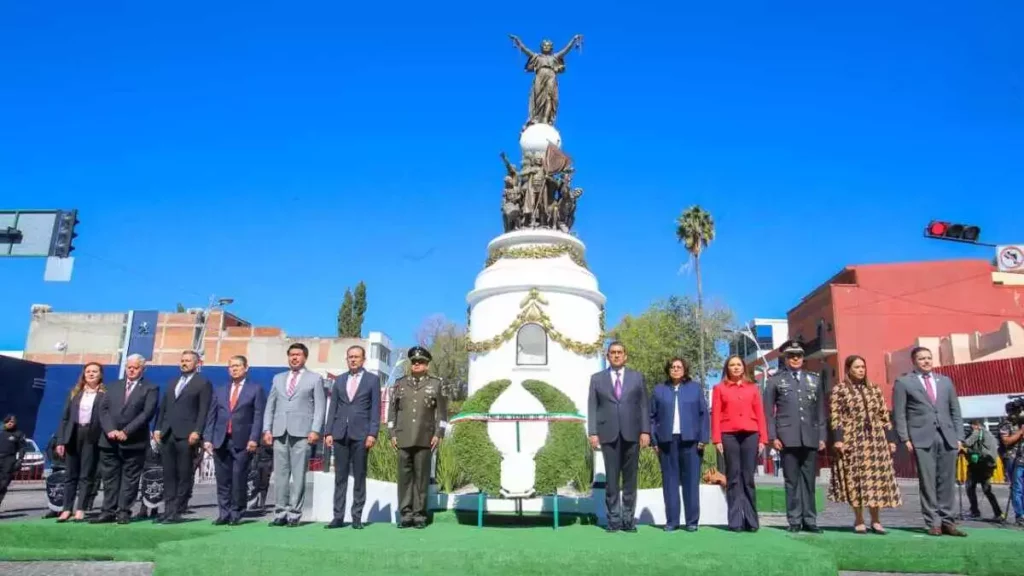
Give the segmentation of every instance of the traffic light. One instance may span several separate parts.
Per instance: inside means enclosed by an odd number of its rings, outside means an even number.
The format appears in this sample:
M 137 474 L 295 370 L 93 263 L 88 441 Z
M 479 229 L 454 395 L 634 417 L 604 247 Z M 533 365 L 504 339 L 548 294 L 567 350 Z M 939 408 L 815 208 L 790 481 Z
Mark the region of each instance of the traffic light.
M 15 244 L 20 244 L 22 241 L 24 236 L 22 231 L 12 226 L 8 226 L 3 229 L 0 229 L 0 243 Z
M 53 238 L 49 255 L 61 258 L 67 258 L 74 249 L 73 242 L 76 237 L 75 228 L 79 222 L 77 218 L 77 209 L 69 211 L 58 211 Z
M 969 243 L 978 243 L 981 229 L 977 226 L 941 221 L 931 221 L 925 231 L 925 236 L 934 239 L 946 240 Z

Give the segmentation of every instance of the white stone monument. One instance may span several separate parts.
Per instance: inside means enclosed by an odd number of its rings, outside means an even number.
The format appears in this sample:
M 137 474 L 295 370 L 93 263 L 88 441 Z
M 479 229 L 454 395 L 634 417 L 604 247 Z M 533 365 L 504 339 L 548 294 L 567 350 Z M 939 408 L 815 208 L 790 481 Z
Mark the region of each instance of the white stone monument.
M 471 395 L 492 381 L 509 379 L 512 383 L 495 401 L 489 412 L 505 414 L 537 414 L 545 412 L 541 403 L 520 385 L 526 380 L 541 380 L 561 391 L 573 401 L 579 414 L 586 416 L 590 375 L 602 369 L 605 296 L 599 291 L 596 277 L 586 266 L 584 244 L 573 235 L 560 230 L 550 221 L 540 225 L 527 225 L 501 235 L 489 242 L 486 266 L 477 276 L 474 288 L 468 295 L 470 351 L 468 391 Z M 518 446 L 514 422 L 493 421 L 488 424 L 489 437 L 502 454 L 502 489 L 510 493 L 522 493 L 533 484 L 533 456 L 546 441 L 548 424 L 542 421 L 520 422 Z M 533 124 L 525 129 L 520 139 L 524 162 L 539 161 L 551 146 L 560 147 L 561 138 L 555 127 L 545 124 Z M 525 176 L 520 184 L 529 193 Z

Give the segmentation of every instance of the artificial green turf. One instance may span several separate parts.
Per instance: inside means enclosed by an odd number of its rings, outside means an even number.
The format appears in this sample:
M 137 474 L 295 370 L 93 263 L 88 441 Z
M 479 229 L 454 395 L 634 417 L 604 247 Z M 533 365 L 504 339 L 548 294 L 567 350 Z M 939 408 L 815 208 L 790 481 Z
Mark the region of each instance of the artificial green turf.
M 755 487 L 756 509 L 761 513 L 786 513 L 785 488 L 782 486 L 759 486 Z M 825 509 L 825 490 L 820 486 L 815 489 L 815 499 L 818 511 Z
M 974 576 L 1007 576 L 1020 573 L 1017 562 L 1006 562 L 1007 550 L 1024 544 L 1021 532 L 987 529 L 971 531 L 969 538 L 933 537 L 910 531 L 893 530 L 889 536 L 857 535 L 847 532 L 791 536 L 779 529 L 766 528 L 755 534 L 736 534 L 706 526 L 696 533 L 665 533 L 655 527 L 641 527 L 638 534 L 608 534 L 594 526 L 572 525 L 556 530 L 544 527 L 478 528 L 461 524 L 450 515 L 440 515 L 427 530 L 398 530 L 389 525 L 373 525 L 364 530 L 324 530 L 321 523 L 294 528 L 268 528 L 263 520 L 238 527 L 214 527 L 204 520 L 172 527 L 141 523 L 125 526 L 55 525 L 51 520 L 0 524 L 0 560 L 86 559 L 155 560 L 157 576 L 230 575 L 242 571 L 249 576 L 296 572 L 309 574 L 342 569 L 384 575 L 551 575 L 607 573 L 640 574 L 710 574 L 736 576 L 834 576 L 837 570 L 962 573 Z

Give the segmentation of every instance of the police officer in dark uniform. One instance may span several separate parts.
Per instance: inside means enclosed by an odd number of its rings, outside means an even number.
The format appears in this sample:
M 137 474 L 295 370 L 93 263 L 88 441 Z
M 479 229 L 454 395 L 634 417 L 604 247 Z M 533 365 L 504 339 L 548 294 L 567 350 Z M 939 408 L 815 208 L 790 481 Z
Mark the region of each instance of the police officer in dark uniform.
M 790 532 L 806 531 L 820 534 L 816 518 L 815 487 L 817 454 L 825 448 L 826 433 L 825 404 L 825 392 L 819 375 L 804 369 L 804 349 L 800 341 L 790 340 L 783 344 L 780 350 L 785 359 L 785 368 L 767 381 L 764 396 L 769 442 L 781 455 L 785 484 L 787 516 Z
M 0 433 L 0 505 L 6 494 L 9 485 L 20 468 L 27 448 L 27 443 L 24 433 L 17 429 L 17 421 L 15 415 L 7 415 L 3 422 L 3 429 Z
M 425 528 L 427 520 L 426 500 L 431 468 L 431 456 L 443 436 L 447 412 L 446 399 L 442 391 L 442 380 L 427 374 L 431 355 L 425 348 L 417 346 L 409 349 L 408 356 L 411 363 L 410 374 L 402 377 L 395 382 L 389 398 L 387 424 L 392 444 L 398 451 L 398 497 L 401 517 L 398 528 Z

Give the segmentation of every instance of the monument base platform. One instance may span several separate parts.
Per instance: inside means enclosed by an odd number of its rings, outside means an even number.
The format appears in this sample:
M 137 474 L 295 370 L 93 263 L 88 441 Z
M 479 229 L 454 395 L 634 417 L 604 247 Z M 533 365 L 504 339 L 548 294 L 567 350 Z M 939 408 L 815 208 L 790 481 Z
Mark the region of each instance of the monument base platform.
M 362 522 L 367 523 L 396 523 L 399 515 L 396 483 L 368 479 Z M 329 522 L 333 519 L 334 472 L 314 472 L 309 475 L 312 479 L 306 518 L 315 522 Z M 557 496 L 559 514 L 572 515 L 596 515 L 599 525 L 605 525 L 607 521 L 604 489 L 596 489 L 588 496 Z M 725 491 L 718 486 L 700 485 L 701 515 L 699 524 L 718 526 L 728 525 Z M 663 525 L 665 521 L 665 510 L 661 488 L 638 490 L 635 519 L 637 524 Z M 430 485 L 428 497 L 428 508 L 433 511 L 455 510 L 469 512 L 477 512 L 479 501 L 477 493 L 461 494 L 438 493 L 436 485 Z M 555 495 L 520 499 L 521 511 L 529 514 L 553 513 Z M 484 501 L 485 513 L 513 513 L 517 511 L 516 500 L 488 496 Z M 352 481 L 350 477 L 346 502 L 345 521 L 351 523 Z

